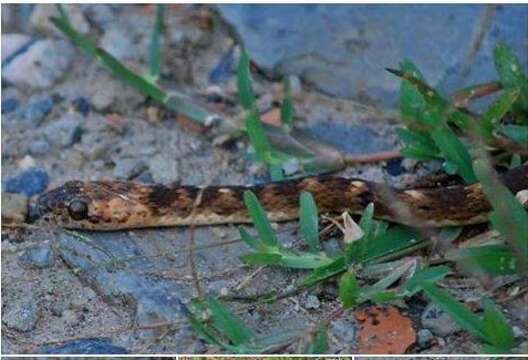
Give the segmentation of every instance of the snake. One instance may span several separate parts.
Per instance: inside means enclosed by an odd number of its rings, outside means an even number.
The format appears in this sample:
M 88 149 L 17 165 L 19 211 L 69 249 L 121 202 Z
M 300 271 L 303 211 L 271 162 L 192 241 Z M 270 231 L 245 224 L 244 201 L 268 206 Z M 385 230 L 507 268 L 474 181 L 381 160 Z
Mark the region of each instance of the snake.
M 128 181 L 109 180 L 103 181 L 70 181 L 39 196 L 37 200 L 37 208 L 43 222 L 69 229 L 104 231 L 157 227 L 225 224 L 234 223 L 251 223 L 252 219 L 244 201 L 245 191 L 252 191 L 258 199 L 269 220 L 275 222 L 296 220 L 299 216 L 299 196 L 303 191 L 312 194 L 319 214 L 341 214 L 346 211 L 353 215 L 360 215 L 368 204 L 374 203 L 374 218 L 412 226 L 437 227 L 467 225 L 487 222 L 492 207 L 488 201 L 480 183 L 429 188 L 418 188 L 398 189 L 385 184 L 354 178 L 346 178 L 329 175 L 319 175 L 246 186 L 196 186 L 173 184 L 151 184 Z M 528 163 L 500 174 L 498 178 L 513 194 L 528 189 Z

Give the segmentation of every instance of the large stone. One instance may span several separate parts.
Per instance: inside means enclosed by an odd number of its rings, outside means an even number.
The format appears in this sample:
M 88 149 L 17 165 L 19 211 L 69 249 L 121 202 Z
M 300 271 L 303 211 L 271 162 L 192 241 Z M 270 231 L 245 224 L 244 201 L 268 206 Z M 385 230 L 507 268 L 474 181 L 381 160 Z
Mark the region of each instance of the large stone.
M 2 79 L 19 87 L 27 87 L 33 89 L 40 89 L 47 88 L 53 85 L 63 76 L 73 60 L 74 51 L 73 47 L 69 42 L 62 40 L 43 39 L 34 43 L 24 52 L 17 56 L 2 69 Z
M 522 64 L 528 63 L 528 54 L 526 50 L 526 35 L 528 31 L 528 6 L 507 5 L 499 6 L 494 13 L 491 7 L 480 5 L 458 5 L 452 6 L 416 5 L 234 5 L 218 5 L 221 16 L 233 26 L 243 41 L 252 59 L 263 69 L 276 75 L 295 74 L 321 91 L 336 96 L 370 102 L 396 105 L 400 81 L 385 71 L 385 67 L 396 67 L 405 58 L 411 59 L 422 71 L 430 83 L 448 91 L 475 82 L 497 79 L 492 59 L 493 48 L 500 41 L 506 41 L 519 56 Z M 477 35 L 480 30 L 484 31 L 482 41 L 472 54 Z M 491 20 L 489 28 L 481 28 L 487 15 Z
M 6 324 L 6 326 L 12 329 L 23 332 L 28 332 L 34 328 L 38 320 L 38 308 L 36 304 L 32 299 L 27 301 L 22 301 L 15 303 L 12 307 L 8 307 L 4 313 L 2 320 L 2 322 Z

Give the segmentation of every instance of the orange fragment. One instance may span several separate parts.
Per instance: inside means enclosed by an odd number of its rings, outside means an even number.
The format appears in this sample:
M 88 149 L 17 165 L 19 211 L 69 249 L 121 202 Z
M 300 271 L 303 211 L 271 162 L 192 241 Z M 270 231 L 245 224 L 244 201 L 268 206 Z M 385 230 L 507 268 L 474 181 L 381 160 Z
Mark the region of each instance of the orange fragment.
M 403 354 L 416 340 L 416 334 L 411 319 L 402 315 L 396 307 L 392 306 L 372 306 L 355 312 L 356 319 L 361 323 L 358 339 L 358 345 L 359 353 L 366 354 Z
M 281 112 L 280 108 L 275 107 L 261 116 L 261 120 L 265 123 L 269 124 L 270 125 L 280 127 L 281 125 Z

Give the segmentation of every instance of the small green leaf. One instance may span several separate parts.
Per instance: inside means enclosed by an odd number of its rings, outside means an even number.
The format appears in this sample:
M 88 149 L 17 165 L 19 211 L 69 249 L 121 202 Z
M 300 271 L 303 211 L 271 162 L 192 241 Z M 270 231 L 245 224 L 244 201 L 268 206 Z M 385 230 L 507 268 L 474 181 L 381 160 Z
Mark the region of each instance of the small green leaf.
M 346 271 L 347 267 L 344 257 L 341 256 L 332 261 L 330 264 L 314 269 L 308 276 L 301 280 L 299 285 L 300 287 L 311 286 L 330 277 L 334 276 L 344 271 Z
M 319 239 L 318 217 L 318 213 L 316 205 L 312 195 L 307 192 L 302 192 L 300 196 L 300 206 L 299 213 L 300 225 L 300 229 L 303 235 L 305 241 L 308 245 L 311 252 L 316 253 L 321 250 Z
M 445 291 L 440 289 L 430 282 L 424 281 L 419 284 L 424 291 L 440 308 L 451 316 L 455 322 L 456 322 L 467 331 L 482 340 L 487 341 L 488 337 L 486 332 L 482 327 L 482 322 L 480 318 L 472 312 L 465 306 Z
M 267 253 L 259 252 L 241 256 L 241 259 L 244 263 L 252 265 L 278 265 L 282 264 L 282 256 L 277 253 Z
M 522 163 L 521 158 L 519 154 L 513 154 L 511 158 L 510 164 L 509 168 L 512 169 L 521 166 Z
M 265 247 L 264 246 L 260 240 L 253 237 L 247 232 L 245 228 L 241 227 L 239 227 L 239 232 L 242 240 L 248 245 L 252 248 L 256 250 L 261 250 Z
M 357 301 L 359 296 L 360 290 L 359 284 L 355 275 L 350 272 L 346 272 L 341 278 L 339 282 L 339 298 L 343 304 L 344 308 L 351 308 L 357 305 Z
M 476 178 L 472 168 L 471 157 L 466 147 L 450 129 L 447 126 L 443 126 L 431 132 L 431 137 L 447 160 L 456 165 L 457 171 L 464 179 L 469 184 L 476 182 Z
M 508 137 L 513 140 L 520 145 L 528 147 L 528 126 L 514 125 L 499 125 L 497 130 L 500 133 Z
M 516 103 L 515 110 L 526 111 L 528 110 L 528 77 L 523 71 L 517 57 L 510 48 L 509 48 L 504 44 L 499 44 L 494 51 L 494 58 L 495 66 L 500 78 L 501 83 L 504 89 L 512 89 L 516 88 L 520 89 L 520 95 Z
M 488 109 L 483 116 L 480 124 L 481 134 L 488 138 L 491 138 L 494 128 L 499 125 L 501 120 L 504 116 L 509 110 L 520 94 L 520 90 L 517 88 L 509 89 L 504 91 L 501 95 Z
M 487 299 L 484 299 L 484 315 L 483 319 L 484 329 L 487 335 L 488 341 L 495 347 L 502 350 L 501 353 L 505 352 L 509 353 L 514 344 L 514 336 L 512 328 L 508 323 L 505 317 L 491 300 Z
M 295 112 L 292 99 L 290 82 L 288 77 L 285 77 L 284 82 L 283 80 L 284 86 L 284 95 L 285 97 L 282 103 L 281 110 L 281 123 L 289 129 L 293 125 L 293 121 Z
M 268 166 L 269 174 L 270 172 L 270 177 L 272 181 L 280 181 L 284 180 L 284 173 L 281 165 L 276 164 L 272 164 Z
M 326 256 L 308 253 L 295 254 L 281 249 L 281 254 L 282 258 L 281 263 L 282 265 L 290 268 L 303 269 L 312 269 L 321 267 L 329 264 L 334 260 Z
M 253 192 L 249 191 L 244 191 L 244 203 L 248 210 L 259 235 L 261 241 L 267 246 L 274 247 L 278 246 L 278 242 L 275 234 L 268 220 L 265 212 L 257 198 Z
M 528 236 L 528 215 L 524 208 L 511 192 L 502 184 L 494 172 L 484 160 L 476 160 L 474 163 L 475 172 L 486 196 L 494 209 L 490 216 L 490 220 L 494 228 L 506 237 L 508 244 L 519 261 L 518 265 L 524 269 L 528 268 Z
M 238 95 L 240 103 L 243 107 L 245 109 L 249 111 L 253 111 L 255 104 L 255 97 L 252 86 L 251 75 L 249 67 L 249 57 L 245 49 L 242 49 L 240 56 L 239 64 L 238 69 Z
M 215 326 L 225 334 L 234 345 L 242 344 L 250 340 L 253 335 L 251 330 L 239 319 L 228 310 L 224 305 L 214 298 L 209 297 L 207 300 L 207 305 L 212 315 Z
M 402 80 L 400 87 L 400 110 L 403 119 L 409 123 L 420 121 L 422 116 L 422 112 L 426 109 L 427 104 L 423 97 L 415 86 L 410 83 L 406 80 Z M 400 69 L 405 72 L 410 72 L 417 78 L 425 81 L 424 77 L 415 65 L 410 60 L 406 59 L 400 64 Z
M 476 271 L 480 273 L 483 271 L 491 276 L 510 275 L 517 274 L 520 270 L 517 264 L 517 259 L 513 254 L 510 248 L 504 245 L 483 245 L 485 246 L 471 247 L 457 250 L 447 253 L 446 258 L 457 262 L 464 270 L 471 272 Z
M 411 296 L 422 290 L 422 283 L 428 283 L 433 284 L 444 278 L 446 276 L 451 273 L 451 269 L 446 266 L 438 266 L 434 267 L 422 269 L 416 272 L 413 277 L 408 280 L 405 286 L 406 291 L 408 292 L 408 296 Z
M 306 350 L 306 354 L 323 354 L 327 353 L 329 348 L 328 343 L 328 337 L 327 330 L 328 330 L 326 326 L 321 326 L 318 330 L 314 339 L 312 343 L 309 344 Z

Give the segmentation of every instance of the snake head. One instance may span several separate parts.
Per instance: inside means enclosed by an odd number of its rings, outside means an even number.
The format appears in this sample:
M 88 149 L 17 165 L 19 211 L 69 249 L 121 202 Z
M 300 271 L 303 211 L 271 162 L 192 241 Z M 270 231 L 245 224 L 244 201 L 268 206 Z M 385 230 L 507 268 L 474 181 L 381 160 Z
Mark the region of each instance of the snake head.
M 43 194 L 38 198 L 37 203 L 40 219 L 48 223 L 69 228 L 84 228 L 83 224 L 89 219 L 91 201 L 85 192 L 84 183 L 80 181 L 70 181 L 59 187 Z

